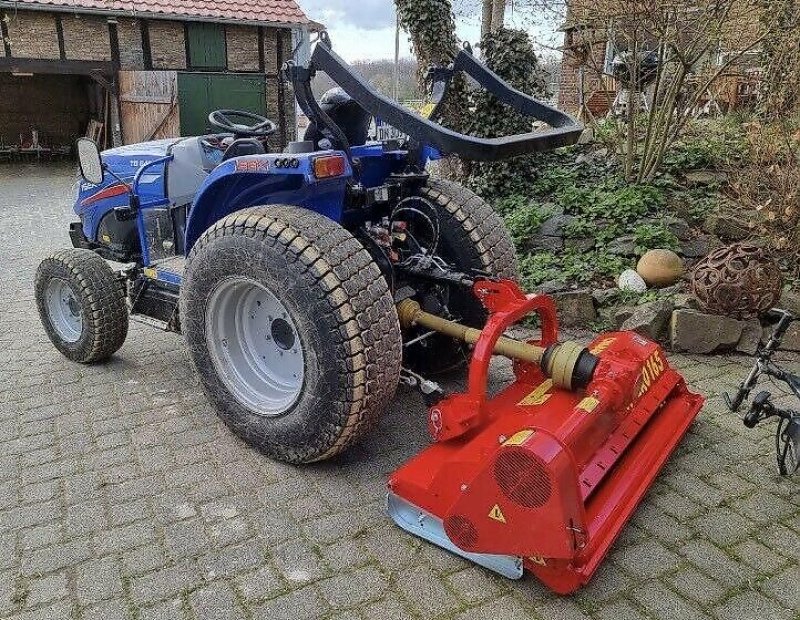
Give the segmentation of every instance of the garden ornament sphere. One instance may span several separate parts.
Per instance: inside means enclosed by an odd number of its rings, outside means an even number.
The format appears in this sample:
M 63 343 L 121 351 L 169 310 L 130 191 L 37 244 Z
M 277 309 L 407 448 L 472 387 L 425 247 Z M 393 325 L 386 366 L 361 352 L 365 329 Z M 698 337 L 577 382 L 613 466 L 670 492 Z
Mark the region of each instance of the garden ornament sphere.
M 644 254 L 638 263 L 637 268 L 637 272 L 644 280 L 648 286 L 660 288 L 670 286 L 679 281 L 685 272 L 685 268 L 683 260 L 673 251 L 664 249 L 653 249 Z
M 768 254 L 765 249 L 750 243 L 737 243 L 714 251 L 698 264 L 693 271 L 691 278 L 692 292 L 704 310 L 711 313 L 724 315 L 739 319 L 752 318 L 774 307 L 779 301 L 783 285 L 783 278 L 779 266 Z

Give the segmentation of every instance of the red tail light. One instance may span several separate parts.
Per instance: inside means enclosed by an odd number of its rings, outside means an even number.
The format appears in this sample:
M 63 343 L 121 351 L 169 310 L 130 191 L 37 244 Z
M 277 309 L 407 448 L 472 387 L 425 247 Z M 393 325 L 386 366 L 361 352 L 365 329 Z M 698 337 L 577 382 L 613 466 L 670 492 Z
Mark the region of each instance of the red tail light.
M 313 164 L 314 174 L 316 178 L 321 179 L 342 176 L 346 171 L 345 157 L 340 155 L 333 156 L 325 156 L 314 159 Z

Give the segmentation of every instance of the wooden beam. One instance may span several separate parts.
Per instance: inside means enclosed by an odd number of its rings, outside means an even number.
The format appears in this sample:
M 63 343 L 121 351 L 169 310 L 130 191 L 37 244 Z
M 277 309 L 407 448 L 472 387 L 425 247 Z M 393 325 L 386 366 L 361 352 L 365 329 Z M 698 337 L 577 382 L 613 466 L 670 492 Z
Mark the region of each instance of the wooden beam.
M 7 72 L 57 74 L 100 76 L 112 77 L 114 73 L 113 63 L 109 62 L 95 61 L 27 59 L 21 58 L 0 57 L 0 72 Z
M 265 73 L 266 69 L 265 58 L 265 47 L 264 42 L 265 34 L 265 30 L 263 26 L 259 26 L 257 29 L 258 41 L 259 69 L 259 73 Z
M 7 57 L 11 57 L 12 53 L 10 44 L 9 39 L 9 35 L 7 25 L 5 20 L 6 14 L 5 12 L 0 12 L 0 35 L 3 39 L 5 55 Z
M 66 60 L 66 51 L 65 47 L 63 25 L 62 18 L 60 14 L 55 14 L 55 21 L 58 44 L 59 52 L 59 58 L 62 60 Z
M 151 43 L 150 40 L 149 25 L 146 20 L 140 20 L 140 28 L 142 41 L 143 63 L 145 70 L 153 70 Z

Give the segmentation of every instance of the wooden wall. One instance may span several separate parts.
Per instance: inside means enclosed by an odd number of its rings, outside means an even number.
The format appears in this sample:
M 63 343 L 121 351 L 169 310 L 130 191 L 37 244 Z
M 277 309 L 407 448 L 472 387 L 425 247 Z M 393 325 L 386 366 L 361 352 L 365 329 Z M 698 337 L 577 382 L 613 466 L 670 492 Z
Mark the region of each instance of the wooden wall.
M 180 122 L 177 93 L 177 73 L 173 71 L 120 71 L 119 76 L 119 89 L 124 142 L 128 144 L 168 137 L 180 136 Z

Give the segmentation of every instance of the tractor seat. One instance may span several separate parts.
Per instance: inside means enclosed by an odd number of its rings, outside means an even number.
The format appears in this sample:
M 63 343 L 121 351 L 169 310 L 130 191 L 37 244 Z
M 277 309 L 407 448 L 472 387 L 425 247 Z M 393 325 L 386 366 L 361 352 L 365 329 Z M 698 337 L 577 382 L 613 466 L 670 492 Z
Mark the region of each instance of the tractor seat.
M 266 154 L 265 148 L 261 142 L 253 138 L 240 138 L 235 140 L 228 146 L 223 155 L 222 161 L 226 161 L 232 158 L 249 155 L 261 155 Z

